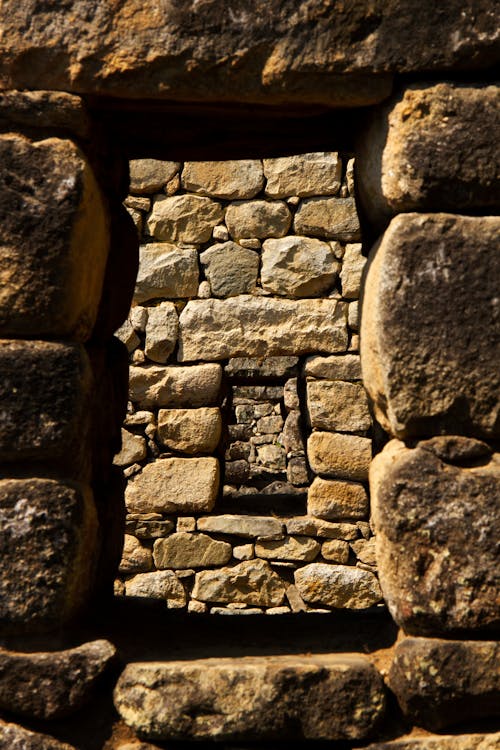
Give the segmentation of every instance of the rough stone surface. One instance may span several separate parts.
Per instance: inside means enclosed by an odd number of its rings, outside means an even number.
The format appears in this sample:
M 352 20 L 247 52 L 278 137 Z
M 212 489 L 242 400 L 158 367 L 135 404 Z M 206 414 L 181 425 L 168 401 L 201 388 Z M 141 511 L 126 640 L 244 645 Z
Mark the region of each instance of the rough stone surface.
M 182 608 L 186 606 L 187 597 L 183 585 L 173 571 L 169 570 L 161 570 L 136 575 L 125 582 L 125 592 L 127 596 L 136 597 L 140 597 L 165 600 L 168 608 L 173 609 Z
M 353 381 L 362 379 L 360 358 L 357 354 L 345 354 L 343 355 L 336 355 L 328 357 L 324 357 L 316 355 L 307 358 L 304 367 L 304 375 L 309 376 L 334 380 Z
M 359 240 L 361 235 L 359 220 L 354 199 L 350 198 L 309 198 L 301 202 L 295 216 L 294 228 L 297 235 L 310 235 L 327 239 L 332 239 L 350 242 Z
M 333 562 L 341 564 L 347 564 L 349 557 L 349 545 L 346 541 L 340 540 L 326 540 L 321 546 L 321 554 L 324 559 L 330 562 Z
M 147 454 L 146 440 L 142 436 L 134 434 L 122 428 L 121 435 L 122 446 L 120 452 L 115 455 L 113 462 L 119 466 L 126 466 L 145 459 Z
M 316 477 L 309 488 L 308 493 L 307 511 L 311 515 L 328 520 L 357 519 L 363 519 L 368 516 L 369 504 L 367 493 L 363 485 L 355 482 L 329 480 Z
M 150 234 L 159 240 L 170 242 L 180 241 L 190 243 L 203 243 L 210 239 L 213 229 L 223 219 L 223 212 L 220 204 L 208 198 L 186 194 L 172 197 L 157 197 L 154 201 L 152 211 L 147 220 L 147 226 Z
M 161 443 L 167 447 L 189 454 L 214 452 L 220 440 L 222 428 L 222 422 L 220 409 L 215 407 L 205 407 L 197 409 L 170 409 L 160 410 L 158 416 L 158 437 Z
M 153 562 L 152 553 L 149 547 L 143 545 L 139 539 L 130 534 L 125 534 L 123 546 L 123 550 L 119 568 L 120 573 L 127 575 L 151 571 L 153 568 Z
M 256 298 L 244 295 L 226 300 L 201 300 L 188 302 L 180 316 L 179 349 L 178 360 L 183 361 L 202 359 L 216 360 L 239 356 L 256 357 L 275 355 L 297 355 L 319 351 L 333 352 L 346 350 L 347 342 L 344 306 L 335 300 L 324 299 L 314 300 L 280 300 Z M 245 337 L 240 333 L 245 330 Z
M 161 363 L 166 362 L 173 351 L 177 342 L 178 326 L 178 318 L 174 303 L 166 301 L 148 309 L 148 317 L 145 332 L 146 334 L 144 351 L 147 357 L 153 361 Z
M 393 439 L 375 459 L 370 470 L 372 509 L 376 530 L 378 567 L 385 600 L 396 622 L 411 634 L 438 634 L 473 628 L 477 631 L 500 624 L 500 612 L 497 599 L 500 582 L 497 555 L 497 542 L 500 533 L 497 508 L 500 486 L 500 456 L 496 453 L 491 459 L 475 460 L 461 467 L 444 462 L 425 445 L 410 449 Z
M 287 357 L 247 358 L 238 357 L 230 359 L 228 363 L 224 368 L 224 374 L 230 378 L 253 378 L 257 377 L 266 378 L 273 377 L 278 378 L 291 377 L 297 373 L 298 367 L 298 357 L 289 356 Z
M 214 245 L 200 254 L 200 261 L 210 284 L 212 294 L 216 297 L 229 297 L 241 294 L 247 294 L 255 291 L 259 267 L 259 256 L 256 252 L 242 247 L 231 241 Z
M 0 721 L 0 750 L 77 750 L 74 746 L 69 744 L 60 742 L 47 735 L 27 730 L 22 727 L 15 724 Z
M 0 336 L 59 337 L 84 341 L 89 338 L 97 316 L 109 246 L 109 229 L 105 205 L 94 175 L 85 157 L 72 141 L 58 138 L 33 141 L 19 135 L 9 133 L 0 136 Z
M 214 505 L 219 483 L 219 464 L 216 458 L 206 457 L 202 458 L 176 458 L 160 459 L 145 466 L 142 471 L 129 482 L 126 491 L 126 503 L 130 512 L 158 512 L 162 513 L 177 512 L 183 513 L 211 511 Z
M 180 166 L 178 162 L 158 160 L 159 159 L 146 158 L 148 159 L 134 159 L 129 162 L 130 168 L 130 189 L 131 193 L 148 194 L 156 193 L 170 181 L 179 170 Z
M 261 277 L 263 289 L 274 294 L 295 297 L 316 297 L 328 291 L 333 285 L 337 277 L 340 265 L 336 260 L 329 244 L 315 239 L 304 237 L 293 236 L 280 239 L 268 239 L 263 244 Z
M 134 294 L 134 300 L 138 303 L 161 297 L 176 298 L 183 298 L 196 296 L 199 281 L 198 256 L 194 249 L 182 248 L 166 243 L 150 243 L 140 247 L 139 269 Z
M 196 574 L 195 582 L 192 595 L 195 599 L 206 602 L 224 603 L 239 602 L 259 606 L 279 606 L 283 603 L 285 592 L 284 584 L 268 563 L 262 560 L 250 560 L 241 562 L 233 567 L 222 568 L 212 571 L 202 571 Z
M 294 575 L 295 583 L 300 594 L 305 601 L 317 605 L 324 605 L 335 608 L 364 609 L 379 603 L 382 599 L 382 593 L 376 577 L 373 573 L 355 567 L 322 563 L 312 563 L 295 571 Z
M 218 400 L 222 377 L 222 368 L 219 364 L 209 363 L 195 366 L 167 367 L 153 366 L 145 367 L 130 367 L 130 398 L 144 408 L 156 406 L 181 407 L 196 407 L 214 403 Z
M 358 528 L 355 524 L 345 523 L 334 523 L 310 516 L 299 516 L 286 520 L 286 529 L 289 534 L 310 535 L 320 538 L 337 539 L 349 541 L 354 540 L 358 537 Z
M 342 267 L 340 275 L 342 290 L 342 297 L 349 299 L 355 299 L 359 298 L 360 294 L 362 274 L 366 263 L 366 259 L 362 254 L 362 245 L 358 243 L 354 244 L 346 244 L 345 251 L 342 260 Z
M 310 423 L 313 429 L 330 431 L 353 432 L 365 432 L 371 427 L 371 420 L 368 408 L 366 393 L 362 385 L 349 382 L 324 380 L 307 382 L 307 405 Z
M 54 719 L 74 713 L 88 701 L 98 680 L 116 654 L 114 646 L 106 640 L 96 640 L 68 650 L 39 653 L 23 653 L 0 650 L 0 708 L 14 715 L 25 716 L 31 719 Z
M 262 189 L 264 181 L 262 164 L 260 160 L 243 160 L 208 161 L 186 162 L 181 177 L 182 186 L 188 191 L 217 198 L 229 200 L 251 198 L 257 194 Z
M 328 477 L 341 478 L 352 480 L 365 481 L 368 477 L 368 469 L 371 459 L 372 447 L 371 440 L 368 438 L 338 433 L 322 432 L 313 432 L 309 438 L 307 446 L 308 457 L 311 467 L 317 474 Z
M 0 627 L 3 632 L 41 631 L 59 627 L 81 609 L 88 597 L 96 560 L 97 519 L 91 492 L 82 486 L 49 479 L 1 479 L 0 484 L 0 550 L 2 562 L 2 575 L 0 581 Z
M 159 539 L 155 542 L 153 551 L 155 564 L 158 569 L 182 569 L 201 568 L 224 565 L 229 561 L 232 555 L 232 546 L 228 543 L 215 540 L 204 534 L 196 534 L 184 532 L 177 532 L 164 539 Z
M 281 201 L 274 201 L 257 200 L 245 202 L 237 202 L 228 206 L 225 216 L 225 221 L 231 235 L 234 239 L 247 238 L 281 237 L 286 234 L 291 224 L 292 218 L 290 211 L 286 204 Z
M 320 544 L 316 541 L 308 537 L 292 536 L 287 536 L 283 540 L 271 541 L 258 541 L 255 546 L 255 553 L 257 557 L 270 560 L 278 560 L 303 561 L 310 562 L 316 558 L 320 550 Z
M 304 197 L 318 195 L 335 195 L 340 189 L 342 166 L 341 160 L 336 152 L 318 152 L 264 160 L 264 173 L 266 177 L 266 194 L 274 198 L 280 198 L 294 196 Z
M 198 530 L 251 538 L 256 537 L 260 539 L 280 539 L 284 538 L 283 524 L 275 518 L 262 516 L 238 515 L 225 514 L 215 516 L 198 518 L 197 525 Z
M 412 85 L 374 114 L 370 124 L 360 140 L 357 167 L 359 192 L 370 217 L 379 225 L 393 214 L 414 211 L 433 211 L 437 207 L 445 211 L 469 213 L 473 209 L 489 210 L 495 214 L 500 206 L 500 89 L 498 85 L 468 85 L 449 83 L 440 83 L 432 85 Z
M 500 230 L 500 218 L 456 216 L 448 214 L 402 214 L 393 219 L 372 257 L 365 285 L 361 337 L 364 383 L 372 400 L 376 417 L 386 431 L 399 438 L 440 433 L 491 436 L 500 436 L 500 329 L 498 293 L 500 278 L 497 243 Z
M 444 736 L 443 735 L 437 736 L 397 740 L 392 742 L 371 744 L 365 750 L 497 750 L 500 746 L 500 733 L 494 733 L 490 734 L 467 734 Z
M 383 713 L 385 698 L 382 680 L 366 657 L 350 654 L 320 656 L 287 656 L 205 659 L 190 662 L 138 663 L 128 665 L 120 678 L 115 691 L 115 704 L 124 721 L 147 739 L 189 739 L 198 740 L 265 739 L 359 739 L 368 736 Z M 324 713 L 325 704 L 330 708 Z
M 81 97 L 72 95 L 61 91 L 1 91 L 0 96 L 0 126 L 4 129 L 15 130 L 15 126 L 26 127 L 46 128 L 55 131 L 66 131 L 83 139 L 88 139 L 91 132 L 91 123 L 87 108 Z
M 446 641 L 437 639 L 407 638 L 398 644 L 389 674 L 389 686 L 394 693 L 406 717 L 419 726 L 435 731 L 460 723 L 486 718 L 491 719 L 500 717 L 500 643 L 492 641 Z

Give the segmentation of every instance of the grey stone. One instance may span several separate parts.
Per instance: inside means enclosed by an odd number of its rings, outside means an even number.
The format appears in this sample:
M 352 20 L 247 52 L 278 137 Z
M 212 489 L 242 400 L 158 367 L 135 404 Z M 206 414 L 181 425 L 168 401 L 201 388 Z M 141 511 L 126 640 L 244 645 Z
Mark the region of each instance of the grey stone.
M 161 297 L 176 298 L 184 298 L 196 296 L 199 281 L 198 258 L 197 252 L 193 249 L 183 249 L 169 243 L 151 243 L 141 246 L 139 267 L 134 294 L 134 300 L 138 303 Z
M 238 357 L 230 359 L 228 363 L 224 368 L 225 375 L 231 378 L 277 377 L 281 378 L 293 376 L 297 371 L 299 362 L 298 357 L 290 356 L 286 357 L 248 358 Z
M 174 349 L 177 341 L 178 329 L 178 318 L 175 306 L 172 302 L 161 302 L 158 306 L 148 308 L 148 317 L 145 332 L 146 334 L 144 352 L 149 359 L 159 363 L 163 363 L 167 361 Z
M 164 539 L 156 539 L 153 552 L 155 564 L 158 569 L 180 569 L 203 568 L 224 565 L 229 561 L 232 555 L 232 546 L 225 542 L 215 540 L 205 534 L 181 532 L 177 532 Z
M 202 571 L 196 574 L 195 582 L 192 594 L 193 598 L 201 601 L 218 603 L 241 602 L 258 606 L 281 606 L 285 593 L 284 583 L 266 561 L 256 559 L 241 562 L 233 567 L 222 568 L 212 571 Z
M 347 242 L 355 242 L 360 239 L 361 235 L 359 220 L 354 199 L 350 198 L 309 198 L 301 202 L 295 216 L 294 227 L 296 234 L 339 240 Z
M 156 197 L 153 203 L 152 211 L 147 220 L 147 226 L 150 234 L 158 240 L 169 242 L 203 243 L 210 239 L 213 229 L 223 219 L 223 211 L 220 204 L 208 198 L 186 194 L 170 197 Z
M 153 365 L 144 367 L 130 367 L 130 375 L 129 394 L 132 401 L 137 402 L 141 408 L 163 406 L 172 408 L 183 407 L 199 407 L 215 403 L 219 396 L 222 377 L 222 368 L 219 364 L 210 363 L 199 365 L 174 367 L 162 367 Z
M 233 199 L 252 198 L 262 189 L 264 182 L 262 162 L 258 160 L 242 159 L 238 160 L 185 162 L 181 177 L 182 185 L 187 191 L 223 199 Z
M 249 238 L 256 238 L 283 237 L 289 230 L 292 220 L 292 215 L 285 202 L 279 201 L 254 200 L 254 201 L 237 202 L 230 204 L 226 210 L 225 221 L 231 235 L 234 239 Z
M 333 285 L 340 269 L 340 264 L 336 261 L 329 244 L 312 238 L 292 236 L 279 239 L 268 239 L 263 244 L 261 277 L 263 290 L 280 295 L 295 297 L 316 297 L 328 291 Z
M 265 191 L 267 195 L 276 198 L 295 196 L 302 197 L 324 195 L 334 195 L 339 191 L 342 169 L 342 163 L 337 152 L 316 152 L 270 159 L 264 159 L 264 173 L 267 179 Z
M 370 572 L 355 567 L 322 563 L 312 563 L 299 569 L 294 573 L 295 583 L 303 599 L 307 602 L 336 608 L 363 609 L 373 606 L 382 600 L 382 593 L 376 577 Z
M 254 292 L 256 285 L 259 267 L 259 256 L 256 252 L 244 248 L 230 241 L 225 243 L 213 245 L 200 255 L 200 260 L 211 288 L 212 294 L 216 297 L 229 297 Z
M 148 158 L 146 159 L 133 159 L 129 162 L 130 174 L 130 189 L 131 193 L 148 194 L 156 193 L 170 181 L 179 170 L 180 166 L 178 162 Z

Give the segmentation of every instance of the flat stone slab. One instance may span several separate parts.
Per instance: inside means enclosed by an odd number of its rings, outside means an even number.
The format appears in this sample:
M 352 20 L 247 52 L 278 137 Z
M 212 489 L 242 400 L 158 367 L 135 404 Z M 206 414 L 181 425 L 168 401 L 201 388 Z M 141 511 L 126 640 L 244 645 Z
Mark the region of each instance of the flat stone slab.
M 0 724 L 0 750 L 78 750 L 74 746 L 69 744 L 60 742 L 50 736 L 36 732 L 29 731 L 22 727 L 12 723 L 7 723 L 2 721 Z
M 350 654 L 318 656 L 287 656 L 204 659 L 193 661 L 134 663 L 127 665 L 119 680 L 114 695 L 116 708 L 125 722 L 147 740 L 224 740 L 243 739 L 247 741 L 265 739 L 357 740 L 368 736 L 383 713 L 385 701 L 383 683 L 377 671 L 365 657 Z

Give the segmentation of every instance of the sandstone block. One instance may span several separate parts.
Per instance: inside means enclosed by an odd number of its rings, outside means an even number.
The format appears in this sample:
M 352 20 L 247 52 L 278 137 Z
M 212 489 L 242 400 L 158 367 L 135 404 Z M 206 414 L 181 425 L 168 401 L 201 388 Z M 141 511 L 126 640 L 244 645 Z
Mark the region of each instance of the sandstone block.
M 0 335 L 4 337 L 58 337 L 84 341 L 89 338 L 97 316 L 109 247 L 109 222 L 104 201 L 91 168 L 83 154 L 71 140 L 56 138 L 35 141 L 9 132 L 0 136 L 0 265 L 2 269 L 0 296 Z
M 130 174 L 130 190 L 132 193 L 145 194 L 152 194 L 161 190 L 175 175 L 179 171 L 180 165 L 178 162 L 168 161 L 148 158 L 146 159 L 134 159 L 129 162 Z
M 298 355 L 318 351 L 333 352 L 346 350 L 347 342 L 344 306 L 335 300 L 326 299 L 314 300 L 284 300 L 264 299 L 245 295 L 225 300 L 201 300 L 188 302 L 180 317 L 178 361 L 198 360 L 216 360 L 240 356 L 249 357 Z M 243 329 L 246 336 L 240 335 Z
M 250 293 L 255 290 L 259 267 L 259 256 L 256 252 L 242 247 L 230 241 L 224 243 L 213 245 L 200 255 L 200 260 L 210 285 L 212 294 L 216 297 L 231 297 L 236 295 Z
M 500 217 L 473 217 L 442 214 L 402 214 L 393 219 L 372 258 L 365 286 L 361 339 L 364 382 L 374 407 L 375 415 L 386 431 L 397 437 L 422 436 L 444 433 L 495 437 L 500 435 L 500 369 L 496 366 L 500 358 L 500 318 L 497 311 L 500 280 L 497 243 L 500 226 Z
M 314 604 L 336 608 L 363 609 L 373 606 L 382 600 L 382 593 L 376 577 L 371 572 L 350 566 L 321 563 L 311 563 L 295 571 L 294 576 L 296 585 L 300 594 L 305 601 Z
M 295 233 L 300 235 L 312 236 L 349 242 L 355 242 L 360 239 L 361 235 L 359 220 L 354 199 L 350 198 L 311 198 L 303 200 L 300 204 L 295 216 L 294 225 Z
M 150 739 L 233 740 L 243 737 L 253 740 L 305 737 L 313 740 L 359 739 L 369 735 L 382 714 L 385 703 L 383 683 L 378 673 L 365 656 L 334 654 L 320 656 L 286 656 L 204 659 L 187 662 L 162 662 L 128 664 L 115 689 L 115 704 L 124 721 L 142 736 Z M 326 705 L 330 708 L 326 713 L 318 708 Z
M 1 479 L 0 484 L 0 549 L 2 564 L 2 575 L 0 579 L 0 627 L 3 632 L 43 631 L 59 627 L 79 612 L 88 598 L 97 556 L 97 517 L 90 489 L 80 485 L 47 479 Z
M 89 700 L 98 681 L 116 654 L 116 650 L 112 644 L 104 640 L 96 640 L 71 649 L 62 651 L 26 653 L 0 650 L 0 706 L 3 711 L 30 719 L 54 719 L 69 715 L 77 711 Z
M 193 513 L 209 512 L 213 509 L 219 486 L 219 464 L 216 458 L 208 457 L 204 458 L 176 458 L 160 459 L 145 466 L 140 473 L 134 476 L 128 484 L 125 497 L 127 507 L 130 512 Z
M 323 195 L 334 195 L 339 191 L 340 187 L 342 168 L 341 160 L 336 152 L 316 152 L 285 157 L 269 159 L 264 159 L 264 173 L 267 181 L 265 191 L 270 197 L 279 198 L 294 196 L 301 197 Z
M 255 546 L 255 555 L 261 558 L 271 560 L 305 561 L 310 562 L 316 558 L 320 550 L 320 544 L 313 539 L 302 536 L 287 536 L 282 540 L 270 541 L 258 541 Z
M 299 516 L 286 520 L 286 529 L 289 534 L 293 534 L 315 536 L 319 538 L 336 539 L 348 541 L 355 540 L 358 536 L 358 529 L 357 525 L 348 523 L 334 523 L 310 516 Z
M 307 384 L 307 405 L 309 418 L 312 428 L 320 430 L 350 432 L 367 432 L 371 425 L 371 421 L 366 393 L 362 385 L 350 382 L 323 380 L 309 380 Z
M 286 203 L 282 201 L 275 201 L 255 200 L 246 202 L 236 202 L 228 206 L 225 216 L 225 221 L 231 235 L 234 239 L 247 238 L 254 238 L 283 237 L 291 226 L 292 216 Z
M 243 537 L 264 539 L 268 540 L 273 539 L 283 539 L 284 535 L 284 528 L 282 523 L 275 518 L 262 516 L 238 515 L 225 514 L 221 515 L 198 518 L 197 525 L 198 530 L 207 532 L 225 534 Z
M 143 408 L 158 406 L 167 406 L 171 408 L 182 407 L 199 407 L 214 403 L 218 400 L 222 377 L 222 368 L 219 364 L 210 363 L 201 365 L 172 367 L 148 366 L 147 367 L 130 367 L 130 397 L 132 401 L 137 402 Z
M 170 197 L 157 197 L 154 201 L 152 211 L 147 220 L 147 227 L 151 235 L 158 240 L 169 242 L 203 243 L 208 241 L 215 226 L 220 223 L 223 217 L 223 211 L 220 204 L 208 198 L 186 194 Z
M 342 297 L 349 299 L 355 299 L 359 298 L 360 294 L 362 274 L 366 263 L 366 259 L 362 254 L 362 245 L 358 243 L 354 244 L 347 244 L 345 250 L 342 261 L 342 269 L 340 273 L 340 277 L 342 286 Z
M 362 380 L 360 357 L 354 354 L 344 354 L 325 357 L 315 355 L 307 358 L 304 367 L 304 374 L 311 377 L 345 381 Z
M 115 455 L 113 463 L 119 466 L 127 466 L 146 458 L 147 453 L 146 440 L 142 436 L 136 435 L 122 428 L 121 433 L 122 446 L 120 452 Z
M 166 362 L 173 351 L 177 342 L 178 328 L 178 316 L 173 302 L 161 302 L 158 306 L 148 308 L 148 317 L 145 331 L 146 335 L 145 342 L 145 353 L 148 358 L 156 362 L 162 363 Z
M 221 413 L 219 408 L 204 407 L 197 409 L 163 409 L 158 412 L 158 436 L 161 443 L 167 447 L 189 454 L 204 453 L 211 453 L 216 449 L 221 437 L 222 425 Z
M 491 734 L 465 734 L 445 736 L 444 735 L 392 741 L 394 742 L 370 744 L 366 750 L 497 750 L 500 745 L 500 733 L 493 733 Z
M 222 568 L 212 571 L 202 571 L 196 574 L 195 582 L 192 594 L 193 598 L 206 602 L 224 603 L 239 602 L 259 606 L 279 606 L 283 603 L 285 592 L 285 585 L 266 561 L 256 559 L 241 562 L 233 567 Z
M 182 569 L 201 568 L 224 565 L 229 561 L 232 555 L 232 548 L 230 544 L 212 539 L 209 535 L 183 532 L 177 532 L 164 539 L 157 539 L 154 545 L 154 556 L 155 564 L 158 569 Z
M 486 718 L 492 719 L 500 717 L 500 643 L 493 641 L 460 641 L 418 638 L 406 638 L 398 644 L 389 674 L 389 686 L 394 693 L 406 717 L 419 726 L 435 731 L 439 731 L 454 724 Z
M 0 750 L 77 750 L 74 746 L 60 742 L 47 735 L 27 730 L 22 727 L 12 723 L 7 723 L 0 720 Z
M 196 296 L 199 280 L 198 257 L 197 252 L 193 249 L 183 249 L 167 243 L 151 243 L 140 247 L 140 254 L 139 267 L 134 294 L 134 300 L 138 303 L 161 297 L 176 298 L 183 298 Z
M 316 297 L 328 291 L 333 285 L 337 277 L 340 265 L 336 260 L 329 244 L 321 241 L 305 237 L 292 236 L 279 239 L 268 239 L 263 244 L 261 277 L 263 290 L 277 294 L 294 297 Z
M 307 510 L 308 514 L 327 520 L 358 519 L 363 519 L 367 517 L 369 512 L 369 500 L 364 485 L 354 482 L 324 479 L 316 477 L 309 488 L 308 493 Z
M 436 455 L 431 441 L 424 441 L 414 449 L 406 448 L 402 442 L 392 440 L 375 459 L 370 470 L 370 484 L 377 543 L 377 560 L 384 597 L 393 617 L 407 632 L 415 635 L 448 633 L 463 629 L 474 629 L 478 631 L 497 626 L 500 620 L 500 611 L 497 600 L 500 578 L 497 562 L 497 542 L 500 530 L 497 509 L 500 486 L 500 458 L 499 454 L 478 461 L 463 454 L 457 465 L 442 460 Z M 475 441 L 471 441 L 474 456 Z
M 258 160 L 240 160 L 208 161 L 185 162 L 181 178 L 182 186 L 188 191 L 217 198 L 230 200 L 237 199 L 252 198 L 263 188 L 264 180 L 262 162 Z
M 371 539 L 361 539 L 351 543 L 351 547 L 357 558 L 362 563 L 376 568 L 376 548 L 375 550 L 376 541 L 374 537 L 369 538 Z
M 165 601 L 169 609 L 176 609 L 185 607 L 187 599 L 183 585 L 173 571 L 169 570 L 160 570 L 136 575 L 125 583 L 125 592 L 127 596 L 136 597 L 143 597 L 151 599 L 160 599 Z
M 132 574 L 151 571 L 153 568 L 153 560 L 152 553 L 149 547 L 143 545 L 139 539 L 129 534 L 125 534 L 122 555 L 119 568 L 120 573 L 127 575 Z
M 308 439 L 307 448 L 309 462 L 313 471 L 322 476 L 361 481 L 366 481 L 368 477 L 368 470 L 371 459 L 371 440 L 367 438 L 339 433 L 319 432 L 313 432 Z
M 321 546 L 321 554 L 323 558 L 329 562 L 333 562 L 343 564 L 347 564 L 349 557 L 349 545 L 347 542 L 340 540 L 327 540 Z

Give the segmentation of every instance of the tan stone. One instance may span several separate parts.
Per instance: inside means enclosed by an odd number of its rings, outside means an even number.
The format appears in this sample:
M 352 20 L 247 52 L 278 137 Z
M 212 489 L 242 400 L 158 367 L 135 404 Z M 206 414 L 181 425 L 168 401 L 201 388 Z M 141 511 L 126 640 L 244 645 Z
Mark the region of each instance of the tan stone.
M 201 601 L 218 603 L 239 602 L 260 606 L 281 606 L 285 593 L 284 584 L 266 561 L 256 559 L 242 562 L 232 567 L 227 567 L 212 571 L 203 571 L 196 574 L 195 583 L 192 593 L 193 598 Z
M 153 552 L 155 564 L 158 569 L 180 569 L 203 568 L 224 565 L 229 561 L 232 555 L 232 546 L 225 542 L 215 540 L 205 534 L 181 532 L 177 532 L 164 539 L 156 539 Z
M 343 564 L 347 564 L 349 557 L 349 545 L 346 541 L 338 540 L 327 540 L 321 546 L 321 554 L 324 559 L 328 561 Z
M 277 560 L 302 561 L 310 562 L 316 558 L 319 553 L 320 548 L 320 544 L 314 540 L 308 537 L 292 536 L 286 536 L 283 540 L 271 541 L 258 541 L 255 546 L 255 556 L 270 560 Z
M 342 268 L 340 275 L 342 290 L 342 297 L 349 299 L 355 299 L 359 298 L 360 294 L 362 274 L 366 263 L 366 259 L 362 254 L 362 245 L 357 243 L 355 244 L 347 244 L 345 250 L 342 261 Z
M 158 436 L 161 443 L 167 447 L 189 454 L 214 452 L 220 440 L 222 428 L 222 421 L 219 407 L 206 407 L 197 409 L 163 409 L 158 412 Z
M 218 398 L 221 385 L 222 373 L 222 366 L 213 363 L 199 365 L 174 367 L 163 367 L 154 365 L 143 367 L 130 367 L 130 373 L 129 396 L 132 401 L 138 403 L 141 408 L 157 406 L 180 407 L 197 407 L 215 403 Z
M 325 357 L 315 355 L 307 358 L 304 367 L 304 375 L 309 376 L 334 380 L 353 381 L 362 379 L 361 370 L 360 355 L 350 354 L 344 354 Z
M 355 567 L 322 563 L 312 563 L 294 571 L 295 584 L 304 600 L 309 603 L 337 608 L 358 609 L 363 609 L 373 606 L 382 600 L 382 593 L 376 577 L 370 572 Z
M 148 317 L 145 332 L 146 334 L 144 351 L 147 357 L 153 361 L 161 363 L 166 362 L 176 345 L 178 330 L 178 316 L 173 302 L 163 302 L 156 306 L 148 308 Z
M 295 196 L 303 197 L 325 195 L 334 195 L 339 191 L 342 171 L 342 162 L 337 152 L 317 152 L 270 159 L 264 159 L 264 171 L 267 181 L 265 191 L 267 195 L 276 198 Z
M 319 430 L 366 433 L 371 425 L 371 421 L 366 393 L 362 385 L 349 382 L 324 380 L 313 381 L 309 380 L 307 384 L 307 404 L 309 419 L 312 427 Z
M 254 544 L 244 544 L 242 545 L 236 545 L 233 549 L 233 558 L 240 561 L 249 560 L 255 556 L 254 551 Z
M 234 239 L 247 238 L 254 238 L 283 237 L 291 226 L 292 216 L 285 202 L 279 201 L 254 200 L 246 202 L 236 202 L 229 205 L 225 215 L 225 221 L 231 235 Z
M 359 220 L 354 199 L 350 198 L 311 198 L 301 201 L 294 220 L 294 229 L 296 234 L 351 242 L 359 240 L 361 235 Z
M 309 438 L 307 448 L 309 461 L 313 471 L 322 476 L 362 481 L 368 479 L 368 469 L 371 459 L 371 439 L 359 436 L 325 432 L 313 432 Z
M 146 457 L 147 453 L 146 442 L 142 436 L 136 435 L 122 428 L 121 435 L 122 446 L 120 452 L 115 455 L 113 463 L 119 466 L 126 466 L 142 460 Z
M 259 268 L 259 255 L 253 251 L 242 247 L 231 241 L 211 246 L 199 256 L 214 297 L 227 297 L 250 293 L 255 290 Z
M 186 593 L 182 584 L 173 571 L 169 570 L 161 570 L 139 574 L 126 581 L 125 586 L 126 595 L 132 597 L 144 597 L 150 599 L 160 599 L 165 601 L 169 609 L 176 609 L 185 607 L 187 600 Z
M 262 540 L 283 539 L 284 535 L 284 526 L 279 520 L 271 517 L 262 516 L 240 515 L 223 514 L 214 516 L 198 518 L 197 525 L 198 530 L 251 538 L 256 537 Z
M 159 191 L 173 178 L 180 168 L 180 164 L 177 162 L 148 158 L 146 159 L 134 159 L 129 162 L 130 174 L 130 189 L 131 193 L 148 194 L 155 193 Z
M 489 734 L 460 734 L 433 736 L 428 736 L 420 738 L 413 738 L 373 744 L 369 745 L 366 750 L 497 750 L 500 746 L 500 733 L 493 733 Z
M 349 303 L 348 308 L 348 326 L 350 330 L 354 331 L 359 332 L 360 320 L 360 306 L 358 300 Z
M 309 488 L 308 493 L 307 512 L 311 515 L 328 520 L 357 519 L 363 519 L 367 517 L 369 510 L 369 503 L 367 493 L 363 485 L 355 482 L 332 480 L 316 477 Z
M 374 537 L 367 539 L 361 539 L 351 543 L 351 547 L 359 561 L 367 565 L 374 567 L 376 566 L 376 551 L 375 549 L 376 541 Z
M 205 458 L 177 458 L 159 459 L 147 465 L 128 482 L 125 498 L 129 512 L 196 513 L 211 511 L 214 505 L 219 486 L 219 464 L 216 458 L 207 457 Z
M 333 352 L 346 350 L 347 340 L 344 306 L 336 300 L 323 299 L 315 300 L 282 300 L 266 299 L 243 295 L 225 300 L 201 300 L 188 302 L 180 317 L 178 361 L 199 360 L 216 360 L 240 356 L 252 357 L 296 355 L 318 351 Z
M 262 164 L 260 160 L 243 160 L 205 161 L 185 162 L 181 178 L 182 186 L 188 191 L 223 199 L 237 199 L 252 198 L 262 189 L 264 181 Z
M 349 541 L 354 540 L 358 537 L 358 528 L 356 524 L 342 523 L 334 523 L 310 516 L 299 516 L 286 520 L 286 529 L 289 534 L 316 536 L 320 538 L 337 539 Z
M 184 249 L 168 243 L 151 243 L 141 246 L 140 251 L 139 269 L 134 294 L 134 301 L 138 303 L 161 297 L 176 298 L 183 298 L 196 296 L 199 280 L 198 257 L 197 252 L 193 249 Z
M 158 240 L 170 242 L 203 243 L 210 239 L 213 229 L 223 219 L 223 211 L 220 204 L 208 198 L 188 194 L 169 197 L 156 197 L 153 203 L 152 211 L 147 220 L 147 226 L 150 234 Z
M 263 290 L 277 294 L 294 297 L 315 297 L 327 292 L 333 286 L 341 266 L 336 260 L 329 244 L 315 239 L 304 237 L 292 236 L 279 239 L 268 239 L 263 244 L 261 276 Z
M 153 559 L 151 550 L 142 544 L 141 541 L 134 536 L 125 533 L 123 551 L 119 569 L 120 573 L 128 575 L 128 574 L 141 573 L 153 570 Z

